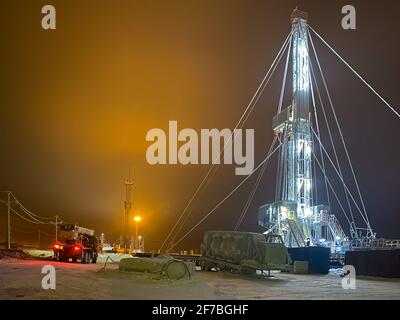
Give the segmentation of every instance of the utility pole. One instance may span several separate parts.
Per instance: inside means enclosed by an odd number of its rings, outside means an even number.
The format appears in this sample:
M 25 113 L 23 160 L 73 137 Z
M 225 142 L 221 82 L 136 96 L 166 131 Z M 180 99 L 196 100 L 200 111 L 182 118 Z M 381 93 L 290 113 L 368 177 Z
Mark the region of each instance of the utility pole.
M 8 210 L 7 217 L 7 249 L 10 250 L 11 248 L 11 211 L 10 213 L 11 207 L 11 193 L 9 190 L 7 193 L 7 206 Z
M 103 249 L 104 243 L 104 233 L 101 233 L 100 244 L 101 242 L 101 246 Z
M 123 238 L 123 241 L 124 253 L 127 254 L 127 248 L 128 234 L 127 236 L 128 229 L 129 215 L 131 211 L 132 205 L 131 199 L 133 186 L 133 181 L 131 178 L 130 173 L 130 169 L 129 172 L 129 177 L 125 182 L 126 194 L 126 198 L 124 202 L 125 213 L 124 214 Z
M 139 252 L 144 252 L 144 237 L 140 235 L 138 236 L 139 244 Z
M 134 241 L 135 247 L 135 252 L 137 252 L 139 248 L 139 244 L 138 231 L 138 222 L 136 222 L 135 231 L 135 243 Z
M 55 241 L 58 242 L 58 215 L 56 215 L 55 218 Z

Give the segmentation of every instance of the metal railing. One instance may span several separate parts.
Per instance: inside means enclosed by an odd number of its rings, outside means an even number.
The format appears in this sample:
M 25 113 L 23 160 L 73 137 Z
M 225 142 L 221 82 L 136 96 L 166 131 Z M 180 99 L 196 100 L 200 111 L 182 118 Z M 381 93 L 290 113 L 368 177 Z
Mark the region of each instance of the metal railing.
M 381 238 L 379 239 L 355 239 L 350 242 L 350 250 L 372 249 L 400 249 L 400 240 L 388 239 Z

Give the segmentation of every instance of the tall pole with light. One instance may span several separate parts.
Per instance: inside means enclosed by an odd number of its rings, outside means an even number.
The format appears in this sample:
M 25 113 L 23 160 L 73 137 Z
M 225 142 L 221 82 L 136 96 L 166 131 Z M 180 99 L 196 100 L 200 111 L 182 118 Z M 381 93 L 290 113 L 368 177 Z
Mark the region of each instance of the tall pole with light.
M 55 217 L 55 241 L 57 244 L 58 240 L 58 222 L 59 224 L 58 219 L 59 218 L 57 214 Z
M 11 193 L 9 190 L 7 193 L 7 249 L 10 250 L 11 248 L 11 211 L 10 213 L 11 205 Z
M 139 236 L 138 231 L 140 220 L 141 222 L 141 217 L 138 215 L 137 214 L 134 218 L 135 224 L 135 242 L 134 244 L 135 252 L 137 252 L 139 248 Z
M 125 213 L 124 213 L 123 234 L 123 246 L 124 252 L 126 255 L 127 251 L 127 244 L 128 236 L 127 238 L 128 224 L 128 219 L 131 209 L 132 205 L 131 200 L 133 185 L 133 180 L 131 179 L 130 170 L 129 171 L 129 177 L 125 182 L 126 194 L 126 198 L 124 202 Z

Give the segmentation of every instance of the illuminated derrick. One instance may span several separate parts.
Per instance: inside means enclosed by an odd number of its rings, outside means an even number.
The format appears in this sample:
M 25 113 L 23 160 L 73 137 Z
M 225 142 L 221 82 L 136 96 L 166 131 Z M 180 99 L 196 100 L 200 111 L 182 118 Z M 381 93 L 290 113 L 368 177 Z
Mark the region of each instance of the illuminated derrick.
M 277 177 L 276 202 L 262 206 L 259 211 L 259 224 L 267 228 L 268 232 L 276 232 L 282 235 L 286 245 L 292 247 L 315 245 L 328 241 L 334 243 L 337 239 L 346 237 L 335 217 L 330 214 L 328 205 L 313 206 L 312 191 L 313 187 L 312 172 L 312 154 L 313 150 L 310 108 L 311 100 L 311 82 L 309 61 L 307 13 L 295 9 L 291 16 L 292 26 L 292 85 L 293 95 L 291 105 L 283 110 L 279 110 L 273 121 L 273 130 L 282 143 L 280 153 Z
M 180 243 L 222 205 L 252 174 L 258 170 L 258 175 L 252 190 L 234 227 L 235 231 L 239 229 L 253 200 L 270 158 L 276 153 L 279 153 L 276 181 L 275 202 L 263 205 L 259 209 L 259 225 L 266 229 L 266 234 L 280 234 L 288 247 L 319 246 L 328 246 L 334 252 L 342 252 L 348 249 L 373 248 L 377 246 L 395 248 L 400 247 L 400 241 L 377 239 L 371 227 L 366 208 L 343 134 L 314 44 L 312 32 L 400 119 L 400 113 L 392 106 L 338 53 L 309 25 L 307 13 L 295 9 L 291 16 L 292 28 L 241 117 L 235 128 L 243 126 L 270 80 L 277 66 L 287 50 L 286 63 L 277 113 L 272 122 L 275 135 L 265 159 L 255 168 L 253 172 L 240 183 L 221 201 L 217 204 L 196 224 L 178 240 L 172 243 L 167 252 Z M 213 177 L 213 165 L 202 180 L 177 221 L 160 247 L 160 252 L 182 219 L 186 221 L 191 211 L 185 216 L 187 210 L 207 181 Z M 331 213 L 331 200 L 336 202 L 348 223 L 348 238 L 335 215 Z M 288 107 L 282 108 L 284 104 L 286 81 L 290 62 L 292 66 L 291 89 L 291 98 Z M 319 191 L 316 187 L 317 175 L 322 173 L 325 186 L 323 191 L 328 205 L 320 204 L 318 198 Z M 344 162 L 339 158 L 331 128 L 337 129 L 340 145 L 345 155 Z M 319 120 L 322 116 L 326 124 L 321 128 L 327 131 L 330 144 L 325 146 L 321 139 Z M 321 79 L 329 109 L 325 108 L 317 79 Z M 347 166 L 351 175 L 344 177 L 342 167 Z M 328 118 L 329 114 L 333 116 L 334 126 L 332 127 Z M 336 183 L 332 185 L 329 174 L 333 174 Z M 335 184 L 341 186 L 340 190 L 335 190 Z M 310 51 L 314 58 L 310 60 Z M 321 76 L 316 78 L 316 72 Z M 177 233 L 182 229 L 182 224 Z

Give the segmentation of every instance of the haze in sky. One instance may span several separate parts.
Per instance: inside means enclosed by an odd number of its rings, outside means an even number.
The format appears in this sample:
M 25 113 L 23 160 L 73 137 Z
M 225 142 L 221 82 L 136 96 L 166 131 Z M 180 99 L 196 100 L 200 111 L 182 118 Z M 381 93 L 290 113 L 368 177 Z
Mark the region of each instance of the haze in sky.
M 399 103 L 398 74 L 400 63 L 398 58 L 399 42 L 394 39 L 400 31 L 398 21 L 399 3 L 387 0 L 378 2 L 352 1 L 357 10 L 357 30 L 344 31 L 341 26 L 343 1 L 257 1 L 253 0 L 189 1 L 51 1 L 57 11 L 57 29 L 44 31 L 41 27 L 41 8 L 46 1 L 1 1 L 0 39 L 2 44 L 0 80 L 0 190 L 12 190 L 21 202 L 32 211 L 43 216 L 59 215 L 66 221 L 80 224 L 117 239 L 120 233 L 125 193 L 124 184 L 130 168 L 134 182 L 133 211 L 143 217 L 140 226 L 147 249 L 157 249 L 177 219 L 210 166 L 192 166 L 174 165 L 152 166 L 146 162 L 146 133 L 155 127 L 168 132 L 168 121 L 176 120 L 181 129 L 233 128 L 240 117 L 290 30 L 290 14 L 296 5 L 309 13 L 309 23 L 395 106 Z M 372 226 L 379 236 L 398 238 L 400 181 L 399 120 L 342 64 L 316 40 L 320 58 L 360 184 Z M 255 167 L 264 159 L 273 137 L 271 122 L 278 104 L 283 68 L 281 63 L 244 128 L 255 129 Z M 182 248 L 197 248 L 204 230 L 232 229 L 241 213 L 255 180 L 255 175 L 188 237 Z M 182 229 L 181 235 L 199 220 L 244 178 L 235 175 L 234 165 L 222 165 L 212 180 L 196 199 L 192 214 Z M 259 189 L 240 230 L 262 231 L 257 225 L 257 210 L 260 205 L 274 200 L 276 160 L 272 158 Z M 24 230 L 34 230 L 35 226 L 23 223 L 13 216 L 14 227 Z M 0 233 L 5 237 L 5 206 L 0 206 Z M 346 223 L 336 203 L 333 208 L 341 222 Z M 285 97 L 285 104 L 290 105 L 290 89 Z M 317 187 L 324 188 L 323 180 L 318 180 Z

